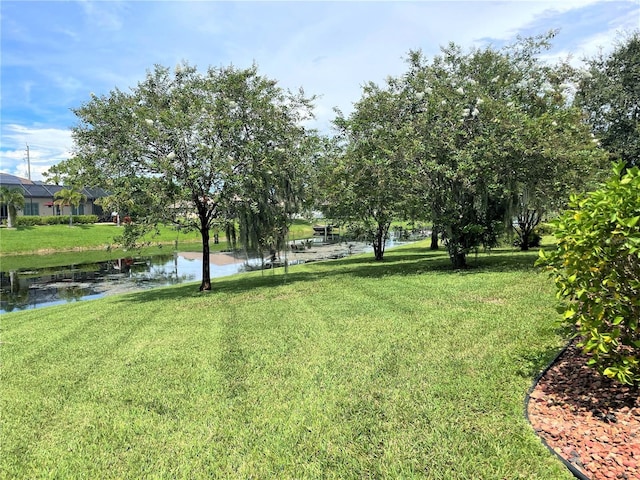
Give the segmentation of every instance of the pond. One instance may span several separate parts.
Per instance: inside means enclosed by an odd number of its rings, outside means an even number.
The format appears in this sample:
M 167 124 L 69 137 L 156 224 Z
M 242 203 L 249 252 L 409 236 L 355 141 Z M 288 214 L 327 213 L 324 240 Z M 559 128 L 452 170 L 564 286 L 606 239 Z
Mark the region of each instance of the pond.
M 0 313 L 37 308 L 71 302 L 98 298 L 111 294 L 122 293 L 188 282 L 197 281 L 201 278 L 202 266 L 201 255 L 188 252 L 150 256 L 121 258 L 103 262 L 8 272 L 0 272 Z M 236 257 L 230 254 L 212 254 L 210 258 L 212 278 L 235 274 L 247 268 L 247 259 Z
M 112 294 L 130 292 L 200 280 L 202 271 L 202 254 L 193 252 L 176 252 L 171 254 L 137 257 L 121 258 L 103 262 L 7 272 L 0 272 L 0 313 L 45 307 L 54 305 L 100 298 Z M 359 242 L 341 242 L 332 244 L 300 243 L 293 245 L 286 258 L 280 258 L 292 264 L 343 257 L 355 253 L 372 251 L 369 245 Z M 212 279 L 261 268 L 261 260 L 240 254 L 224 253 L 211 253 L 210 258 Z M 395 245 L 392 240 L 389 245 Z

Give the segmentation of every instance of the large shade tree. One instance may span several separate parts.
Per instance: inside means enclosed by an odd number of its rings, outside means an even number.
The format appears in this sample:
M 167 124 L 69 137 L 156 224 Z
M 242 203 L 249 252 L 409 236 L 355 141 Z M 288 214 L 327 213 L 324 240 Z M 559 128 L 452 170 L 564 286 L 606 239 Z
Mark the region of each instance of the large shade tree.
M 409 70 L 405 76 L 408 104 L 420 148 L 416 149 L 414 191 L 418 204 L 425 205 L 436 227 L 441 231 L 454 267 L 465 267 L 467 253 L 481 245 L 492 246 L 500 232 L 516 217 L 522 244 L 526 247 L 533 229 L 547 211 L 553 208 L 577 186 L 577 168 L 587 179 L 601 158 L 577 110 L 569 108 L 565 80 L 571 71 L 565 66 L 545 66 L 537 57 L 548 45 L 549 35 L 534 39 L 525 39 L 502 50 L 490 48 L 474 49 L 466 53 L 452 43 L 430 62 L 420 51 L 409 52 Z
M 587 68 L 583 73 L 576 96 L 576 102 L 586 113 L 594 134 L 615 161 L 624 161 L 627 166 L 640 165 L 640 29 L 620 39 L 611 53 L 601 52 L 594 57 L 587 60 Z
M 262 245 L 270 242 L 272 231 L 282 233 L 287 217 L 295 210 L 302 170 L 296 164 L 304 158 L 307 133 L 301 124 L 312 115 L 312 101 L 302 90 L 293 93 L 280 88 L 275 81 L 259 74 L 257 68 L 211 67 L 204 73 L 187 64 L 179 64 L 174 70 L 159 66 L 148 72 L 145 79 L 129 92 L 116 89 L 106 96 L 95 96 L 74 111 L 80 121 L 73 131 L 77 155 L 55 168 L 54 174 L 62 172 L 76 182 L 89 186 L 100 186 L 111 192 L 111 205 L 127 205 L 136 222 L 125 226 L 125 242 L 138 237 L 146 226 L 169 221 L 182 227 L 196 229 L 201 233 L 203 261 L 201 290 L 210 290 L 209 241 L 210 230 L 239 218 L 241 226 L 254 229 L 243 236 Z

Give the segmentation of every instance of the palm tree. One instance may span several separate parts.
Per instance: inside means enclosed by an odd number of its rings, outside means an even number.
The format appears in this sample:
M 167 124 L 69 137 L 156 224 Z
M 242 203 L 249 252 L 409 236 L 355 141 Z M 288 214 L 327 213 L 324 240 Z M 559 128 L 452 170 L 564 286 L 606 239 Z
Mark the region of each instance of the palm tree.
M 0 205 L 3 205 L 7 207 L 7 212 L 8 216 L 7 223 L 7 228 L 12 228 L 15 219 L 17 215 L 17 210 L 23 208 L 25 203 L 24 196 L 21 190 L 17 188 L 9 189 L 8 187 L 2 186 L 0 189 Z
M 64 188 L 54 194 L 54 196 L 56 199 L 53 203 L 55 205 L 63 207 L 66 206 L 78 208 L 79 204 L 87 197 L 72 187 L 68 189 Z M 69 218 L 69 226 L 72 226 L 72 210 L 70 207 Z

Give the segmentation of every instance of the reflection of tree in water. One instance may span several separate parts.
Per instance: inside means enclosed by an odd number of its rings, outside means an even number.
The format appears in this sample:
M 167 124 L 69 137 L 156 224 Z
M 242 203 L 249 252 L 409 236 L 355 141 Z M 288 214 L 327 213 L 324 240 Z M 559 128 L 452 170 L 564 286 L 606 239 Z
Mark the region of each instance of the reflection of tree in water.
M 171 254 L 113 259 L 108 261 L 82 264 L 76 264 L 57 267 L 45 267 L 21 271 L 7 272 L 0 272 L 0 312 L 8 312 L 49 305 L 61 301 L 78 301 L 85 297 L 111 291 L 125 291 L 129 288 L 140 290 L 156 286 L 170 285 L 194 280 L 195 275 L 191 273 L 179 273 L 178 254 Z
M 73 301 L 77 301 L 87 295 L 91 294 L 90 289 L 84 287 L 74 286 L 70 286 L 65 288 L 58 288 L 58 297 L 69 302 Z
M 84 266 L 84 270 L 77 269 L 74 265 L 68 267 L 50 268 L 44 268 L 37 271 L 22 272 L 16 271 L 0 272 L 1 285 L 0 294 L 0 308 L 5 312 L 11 312 L 18 309 L 23 309 L 59 300 L 76 301 L 95 292 L 85 285 L 79 285 L 72 283 L 68 285 L 61 285 L 61 282 L 75 282 L 86 279 L 90 281 L 95 277 L 95 266 Z
M 8 272 L 9 282 L 6 281 L 6 274 L 2 271 L 2 288 L 0 291 L 0 302 L 2 307 L 6 312 L 10 312 L 17 308 L 27 305 L 29 301 L 29 288 L 21 288 L 19 272 L 15 271 Z
M 10 284 L 10 292 L 13 293 L 17 293 L 21 290 L 20 289 L 19 275 L 17 271 L 11 271 L 9 272 Z
M 178 268 L 177 253 L 164 255 L 157 255 L 150 257 L 143 257 L 134 259 L 130 258 L 117 260 L 114 268 L 124 273 L 127 273 L 139 283 L 173 284 L 194 279 L 194 275 L 178 275 Z

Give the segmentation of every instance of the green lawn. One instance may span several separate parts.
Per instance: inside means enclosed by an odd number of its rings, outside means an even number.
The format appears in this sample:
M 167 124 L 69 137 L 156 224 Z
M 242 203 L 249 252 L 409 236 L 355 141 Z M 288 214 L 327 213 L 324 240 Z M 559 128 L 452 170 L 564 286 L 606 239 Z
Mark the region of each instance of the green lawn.
M 122 234 L 122 227 L 118 227 L 114 224 L 96 224 L 92 225 L 75 225 L 71 227 L 67 225 L 61 225 L 22 227 L 12 229 L 0 228 L 0 254 L 5 255 L 10 255 L 36 253 L 46 253 L 81 250 L 103 250 L 114 245 L 114 237 Z M 179 233 L 171 227 L 161 227 L 159 236 L 149 236 L 145 239 L 153 243 L 160 243 L 172 245 L 177 241 L 182 247 L 199 249 L 201 240 L 198 232 Z M 290 228 L 290 236 L 297 239 L 310 237 L 314 233 L 311 224 L 303 220 L 295 220 Z M 220 242 L 226 242 L 225 238 L 221 235 Z
M 75 225 L 71 227 L 67 225 L 59 225 L 24 227 L 13 229 L 0 228 L 0 251 L 4 255 L 10 255 L 42 252 L 47 253 L 75 250 L 103 250 L 110 246 L 114 246 L 114 237 L 122 234 L 122 228 L 112 224 L 95 224 L 93 225 Z M 160 230 L 161 234 L 152 241 L 172 244 L 178 239 L 181 243 L 199 243 L 199 236 L 198 232 L 179 233 L 169 227 L 165 227 Z
M 386 252 L 384 262 L 374 262 L 371 254 L 290 268 L 288 275 L 280 270 L 222 278 L 214 282 L 214 292 L 199 293 L 193 284 L 3 315 L 1 322 L 1 478 L 243 478 L 304 479 L 421 478 L 428 479 L 571 479 L 571 475 L 542 445 L 523 416 L 525 394 L 535 376 L 551 359 L 563 342 L 556 334 L 553 286 L 548 278 L 531 267 L 537 254 L 499 251 L 470 260 L 475 267 L 463 272 L 450 271 L 445 252 L 431 252 L 424 242 Z
M 131 252 L 124 251 L 115 244 L 113 238 L 122 232 L 121 228 L 110 224 L 99 224 L 95 225 L 61 225 L 26 227 L 14 229 L 0 228 L 0 271 L 6 272 L 21 269 L 61 266 L 75 264 L 100 262 L 131 255 L 149 255 L 165 253 L 174 249 L 177 241 L 179 251 L 202 251 L 201 240 L 199 232 L 179 233 L 169 227 L 161 227 L 159 236 L 146 237 L 152 246 Z M 313 234 L 312 224 L 303 220 L 296 220 L 291 224 L 289 237 L 293 239 L 310 238 Z M 225 237 L 221 235 L 219 244 L 213 244 L 213 235 L 210 242 L 210 251 L 218 251 L 230 248 Z

